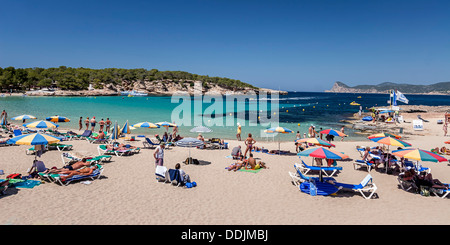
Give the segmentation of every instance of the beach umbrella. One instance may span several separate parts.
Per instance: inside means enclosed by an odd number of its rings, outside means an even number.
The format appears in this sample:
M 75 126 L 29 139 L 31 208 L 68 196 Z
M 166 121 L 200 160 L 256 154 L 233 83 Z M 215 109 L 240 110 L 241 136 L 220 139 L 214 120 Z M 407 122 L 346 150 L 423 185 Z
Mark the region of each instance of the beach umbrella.
M 120 130 L 118 126 L 117 121 L 115 121 L 115 123 L 111 133 L 111 139 L 116 140 L 118 139 L 120 132 L 119 134 L 119 130 Z
M 60 116 L 50 116 L 52 117 L 47 117 L 46 119 L 47 121 L 56 122 L 69 122 L 70 120 L 69 118 Z
M 177 146 L 184 147 L 188 147 L 189 149 L 189 160 L 191 156 L 190 149 L 192 147 L 203 146 L 204 144 L 204 142 L 195 138 L 187 137 L 175 142 L 176 147 Z
M 321 147 L 317 147 L 319 148 L 314 148 L 308 149 L 298 153 L 297 155 L 300 156 L 308 156 L 318 158 L 324 158 L 329 159 L 340 160 L 349 158 L 349 156 L 341 152 Z
M 330 142 L 322 140 L 323 139 L 317 138 L 304 138 L 302 139 L 296 140 L 297 143 L 309 143 L 321 146 L 330 147 L 335 147 L 335 145 L 330 143 Z
M 24 127 L 31 128 L 55 128 L 60 126 L 52 122 L 46 121 L 34 121 L 36 122 L 31 122 L 23 125 Z
M 264 132 L 269 133 L 280 133 L 284 134 L 293 133 L 295 132 L 287 128 L 281 127 L 271 127 L 273 128 L 269 128 L 265 130 L 264 131 Z M 279 150 L 279 155 L 281 155 L 280 150 L 280 139 L 278 140 Z
M 439 155 L 432 152 L 415 148 L 407 148 L 409 149 L 393 150 L 392 154 L 397 156 L 415 160 L 422 161 L 441 162 L 448 161 L 447 159 Z
M 370 140 L 375 142 L 378 143 L 388 145 L 403 147 L 408 147 L 412 145 L 408 143 L 399 139 L 394 138 L 390 137 L 377 137 L 375 138 L 369 138 Z
M 12 120 L 23 120 L 32 119 L 36 119 L 36 117 L 31 115 L 20 115 L 22 116 L 17 116 L 12 118 Z
M 129 127 L 128 119 L 125 124 L 123 126 L 121 130 L 122 133 L 126 134 L 130 134 L 131 132 L 130 125 Z
M 198 126 L 193 128 L 189 131 L 191 132 L 202 133 L 206 133 L 213 132 L 213 130 L 207 127 L 203 126 Z
M 43 145 L 55 143 L 60 141 L 62 139 L 61 138 L 46 134 L 34 133 L 32 134 L 26 134 L 22 135 L 12 138 L 7 141 L 8 144 L 29 145 Z
M 387 133 L 383 132 L 383 133 L 374 134 L 367 137 L 369 139 L 374 138 L 389 137 L 397 138 L 397 139 L 401 138 L 401 136 L 389 133 Z
M 337 136 L 344 137 L 348 135 L 342 133 L 342 132 L 331 129 L 328 129 L 320 131 L 321 134 L 324 134 Z
M 164 122 L 160 122 L 156 123 L 158 125 L 166 128 L 166 130 L 167 132 L 169 127 L 174 127 L 178 126 L 176 124 L 165 121 Z
M 149 122 L 139 122 L 141 123 L 137 123 L 133 125 L 132 126 L 136 128 L 160 128 L 160 126 L 156 124 Z

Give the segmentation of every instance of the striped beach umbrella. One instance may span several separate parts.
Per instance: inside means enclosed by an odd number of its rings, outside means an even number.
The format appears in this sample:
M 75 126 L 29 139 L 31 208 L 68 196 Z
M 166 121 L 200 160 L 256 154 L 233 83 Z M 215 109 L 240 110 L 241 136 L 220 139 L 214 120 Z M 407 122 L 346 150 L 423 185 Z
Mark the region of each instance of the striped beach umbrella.
M 12 120 L 25 120 L 32 119 L 36 119 L 36 117 L 31 115 L 20 115 L 22 116 L 17 116 L 12 118 Z
M 309 143 L 314 144 L 320 146 L 331 147 L 335 147 L 335 145 L 330 143 L 330 142 L 322 140 L 323 139 L 317 138 L 305 138 L 301 139 L 295 141 L 298 143 Z
M 176 147 L 177 146 L 184 147 L 188 147 L 189 149 L 189 160 L 191 155 L 190 150 L 191 147 L 203 146 L 204 144 L 204 142 L 195 138 L 187 137 L 175 142 Z
M 149 122 L 139 122 L 141 123 L 137 123 L 133 125 L 132 126 L 136 128 L 160 128 L 160 126 L 156 124 Z
M 47 117 L 46 119 L 47 121 L 56 122 L 69 122 L 70 120 L 69 118 L 60 116 L 53 116 L 51 117 Z
M 347 135 L 339 131 L 338 131 L 331 129 L 328 129 L 320 131 L 321 135 L 322 134 L 332 135 L 342 137 L 348 136 Z
M 176 124 L 168 122 L 164 121 L 166 122 L 160 122 L 156 123 L 157 125 L 162 126 L 167 128 L 169 127 L 173 127 L 177 126 Z
M 31 128 L 55 128 L 60 126 L 52 122 L 46 121 L 34 121 L 36 122 L 31 122 L 23 125 L 24 127 Z
M 308 156 L 318 158 L 322 158 L 340 160 L 349 158 L 349 156 L 343 153 L 333 150 L 321 147 L 317 147 L 319 148 L 314 148 L 305 150 L 297 154 L 299 156 Z
M 111 132 L 111 139 L 116 140 L 117 140 L 120 134 L 120 129 L 117 123 L 117 121 L 115 121 L 114 125 Z
M 61 139 L 57 137 L 51 135 L 45 134 L 35 133 L 33 134 L 28 134 L 22 135 L 12 138 L 6 142 L 9 144 L 30 145 L 43 145 L 55 143 L 60 141 Z
M 392 154 L 397 156 L 420 161 L 441 162 L 448 161 L 447 159 L 439 155 L 429 151 L 413 148 L 407 148 L 409 149 L 393 150 Z
M 383 132 L 383 133 L 374 134 L 367 137 L 368 139 L 373 138 L 389 137 L 391 137 L 399 139 L 401 138 L 401 136 L 389 133 L 387 133 Z
M 375 142 L 378 143 L 388 145 L 403 147 L 407 147 L 411 146 L 411 144 L 406 142 L 399 139 L 394 138 L 390 137 L 380 137 L 376 138 L 370 138 L 370 140 Z
M 130 134 L 131 132 L 130 125 L 129 127 L 128 119 L 125 124 L 123 126 L 121 130 L 122 133 L 126 134 Z
M 265 130 L 264 131 L 264 132 L 269 133 L 294 133 L 294 131 L 290 130 L 290 129 L 282 127 L 271 127 L 273 128 L 269 128 Z
M 202 133 L 206 133 L 213 132 L 213 130 L 207 127 L 203 126 L 198 126 L 193 128 L 189 131 L 191 132 Z
M 263 131 L 266 133 L 280 133 L 284 134 L 293 133 L 295 132 L 287 128 L 281 127 L 277 126 L 279 127 L 275 127 L 269 128 Z M 279 155 L 281 155 L 280 146 L 280 139 L 278 139 L 279 151 Z

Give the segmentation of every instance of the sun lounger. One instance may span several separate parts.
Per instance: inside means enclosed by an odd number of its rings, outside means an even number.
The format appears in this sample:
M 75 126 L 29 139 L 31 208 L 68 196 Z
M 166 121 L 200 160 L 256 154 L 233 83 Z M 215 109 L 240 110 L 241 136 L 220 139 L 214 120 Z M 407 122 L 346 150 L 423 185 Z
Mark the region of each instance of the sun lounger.
M 327 167 L 313 166 L 307 165 L 302 159 L 302 164 L 298 167 L 305 172 L 303 173 L 306 174 L 310 171 L 321 171 L 328 177 L 332 176 L 338 171 L 342 170 L 342 167 Z M 331 174 L 328 174 L 329 171 L 331 171 Z
M 85 157 L 87 162 L 100 164 L 104 162 L 108 162 L 111 161 L 112 156 L 110 155 L 97 155 L 99 156 L 89 157 Z M 61 157 L 62 159 L 63 165 L 65 165 L 79 161 L 83 160 L 82 159 L 82 158 L 75 156 L 69 153 L 62 153 Z
M 362 160 L 356 160 L 353 164 L 355 170 L 356 170 L 358 165 L 361 168 L 365 167 L 366 168 L 368 172 L 370 172 L 373 165 L 373 164 L 368 161 Z
M 144 143 L 143 141 L 144 148 L 155 148 L 160 145 L 157 143 L 155 143 L 150 139 L 146 137 Z
M 84 134 L 74 136 L 74 138 L 81 139 L 86 139 L 92 135 L 92 131 L 90 130 L 86 130 L 82 133 Z
M 157 182 L 161 182 L 168 183 L 172 182 L 170 180 L 169 172 L 165 166 L 158 166 L 160 165 L 156 166 L 155 173 Z
M 97 164 L 97 169 L 94 170 L 92 174 L 88 175 L 76 175 L 66 179 L 64 181 L 61 179 L 61 175 L 57 174 L 50 174 L 49 176 L 53 181 L 55 183 L 65 186 L 69 185 L 71 182 L 80 180 L 89 179 L 94 180 L 99 178 L 102 174 L 104 169 L 102 165 Z
M 331 195 L 336 193 L 340 190 L 333 185 L 326 182 L 322 182 L 313 180 L 311 181 L 301 183 L 299 189 L 303 192 L 311 195 L 319 195 L 326 196 Z M 311 193 L 311 186 L 314 185 L 316 190 L 314 194 Z
M 27 155 L 31 155 L 36 153 L 37 152 L 35 148 L 35 146 L 31 146 L 33 147 L 27 149 L 26 152 Z M 48 145 L 45 145 L 44 147 L 44 151 L 47 151 L 48 149 Z
M 443 198 L 448 197 L 446 196 L 450 193 L 450 189 L 442 189 L 434 188 L 430 188 L 430 192 L 431 191 L 437 196 Z M 446 183 L 443 184 L 449 186 L 450 186 L 450 184 Z
M 293 178 L 296 180 L 300 179 L 300 182 L 315 180 L 318 181 L 321 179 L 318 177 L 310 177 L 303 174 L 301 170 L 302 169 L 298 163 L 295 163 L 294 166 L 295 169 L 297 174 L 295 176 L 298 178 Z M 334 181 L 336 180 L 332 177 L 322 177 L 323 181 L 327 181 L 331 180 Z
M 51 143 L 53 144 L 48 144 L 48 149 L 57 149 L 58 151 L 71 150 L 73 147 L 73 145 L 62 144 L 56 143 Z
M 418 193 L 419 188 L 417 186 L 413 180 L 405 180 L 404 178 L 404 174 L 402 173 L 397 177 L 398 183 L 399 181 L 399 186 L 404 190 L 408 192 Z
M 404 161 L 404 163 L 405 167 L 409 167 L 414 169 L 415 171 L 420 173 L 421 172 L 425 172 L 430 173 L 432 169 L 424 167 L 418 164 L 415 164 L 411 161 Z
M 130 155 L 133 154 L 133 149 L 123 150 L 108 150 L 106 146 L 107 145 L 99 145 L 97 149 L 98 149 L 99 155 L 109 154 L 113 154 L 119 157 L 126 155 Z
M 360 183 L 356 185 L 352 184 L 348 184 L 337 182 L 333 182 L 331 183 L 337 187 L 337 188 L 341 190 L 352 191 L 356 191 L 360 193 L 365 199 L 370 199 L 375 193 L 377 189 L 377 187 L 373 181 L 372 177 L 369 173 Z M 364 193 L 368 191 L 367 195 Z

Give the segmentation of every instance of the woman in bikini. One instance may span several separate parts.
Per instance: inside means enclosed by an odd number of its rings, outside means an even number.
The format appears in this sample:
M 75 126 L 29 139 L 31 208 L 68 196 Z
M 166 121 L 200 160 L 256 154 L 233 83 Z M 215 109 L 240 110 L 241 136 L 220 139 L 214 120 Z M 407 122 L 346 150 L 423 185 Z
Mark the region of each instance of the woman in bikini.
M 252 134 L 250 133 L 249 132 L 248 137 L 245 141 L 245 143 L 247 147 L 244 154 L 244 156 L 245 158 L 248 151 L 250 154 L 253 147 L 253 143 L 254 144 L 257 142 L 252 138 Z

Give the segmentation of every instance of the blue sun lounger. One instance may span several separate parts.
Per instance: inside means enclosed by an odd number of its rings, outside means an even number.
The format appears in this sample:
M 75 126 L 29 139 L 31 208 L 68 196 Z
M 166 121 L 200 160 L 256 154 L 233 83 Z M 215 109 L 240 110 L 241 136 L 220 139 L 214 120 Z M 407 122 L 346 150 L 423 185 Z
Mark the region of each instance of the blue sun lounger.
M 304 171 L 304 174 L 306 174 L 310 171 L 322 171 L 325 175 L 329 177 L 332 176 L 338 171 L 342 170 L 342 167 L 325 167 L 313 166 L 307 165 L 302 159 L 302 165 L 298 165 L 300 166 L 298 167 Z M 331 171 L 331 174 L 328 174 L 329 171 Z
M 356 191 L 360 193 L 365 199 L 370 199 L 376 191 L 377 190 L 377 186 L 373 182 L 372 176 L 368 173 L 365 178 L 358 184 L 356 185 L 352 184 L 348 184 L 337 182 L 335 182 L 331 183 L 335 186 L 340 190 L 352 191 Z M 368 195 L 367 195 L 363 192 L 368 192 Z
M 289 172 L 289 176 L 290 175 L 292 179 L 292 183 L 298 187 L 299 187 L 302 182 L 311 181 L 313 180 L 319 182 L 320 178 L 318 177 L 312 177 L 306 176 L 302 173 L 301 169 L 297 163 L 295 163 L 294 166 L 295 170 L 296 168 L 296 173 Z M 332 177 L 322 177 L 323 181 L 334 181 L 336 180 Z
M 370 172 L 373 164 L 368 161 L 363 160 L 359 160 L 359 159 L 357 160 L 353 163 L 355 171 L 356 170 L 358 165 L 360 168 L 365 167 L 367 168 L 368 172 Z
M 154 148 L 160 145 L 157 143 L 155 143 L 150 139 L 146 137 L 145 140 L 145 142 L 143 142 L 144 148 Z

